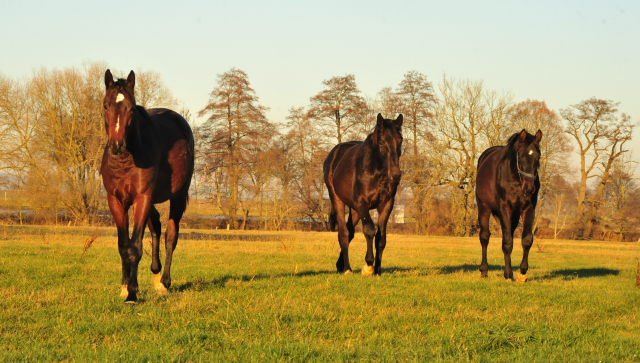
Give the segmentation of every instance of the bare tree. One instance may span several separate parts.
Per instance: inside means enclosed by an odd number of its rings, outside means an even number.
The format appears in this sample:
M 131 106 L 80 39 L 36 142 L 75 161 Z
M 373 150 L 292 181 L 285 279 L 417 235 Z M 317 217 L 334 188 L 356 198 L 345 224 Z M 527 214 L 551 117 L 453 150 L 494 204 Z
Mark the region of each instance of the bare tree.
M 486 139 L 488 147 L 503 145 L 510 135 L 515 132 L 521 130 L 515 130 L 511 122 L 510 123 L 513 110 L 513 98 L 512 94 L 505 92 L 500 93 L 496 91 L 490 91 L 488 90 L 484 92 L 484 102 L 486 109 L 485 114 L 486 120 L 484 123 L 483 134 Z M 533 133 L 537 130 L 533 128 Z
M 296 196 L 305 208 L 300 212 L 308 218 L 325 221 L 324 200 L 323 202 L 324 186 L 322 164 L 328 152 L 327 147 L 316 135 L 320 132 L 319 128 L 309 119 L 308 114 L 303 108 L 292 107 L 289 111 L 286 125 L 289 130 L 285 137 L 291 142 L 288 154 L 293 163 L 294 176 L 291 181 L 293 187 L 296 191 Z
M 613 145 L 608 138 L 611 132 L 624 118 L 620 120 L 616 117 L 618 103 L 608 100 L 591 98 L 560 111 L 567 124 L 565 131 L 577 142 L 580 161 L 580 187 L 577 198 L 577 204 L 576 222 L 582 221 L 586 197 L 588 180 L 599 175 L 593 173 L 601 161 L 603 156 Z
M 101 188 L 99 169 L 103 146 L 102 117 L 102 102 L 103 90 L 102 77 L 106 64 L 97 63 L 86 63 L 82 70 L 75 68 L 49 71 L 42 69 L 35 73 L 28 85 L 29 99 L 35 112 L 27 116 L 34 121 L 24 123 L 34 125 L 33 129 L 23 129 L 15 132 L 25 135 L 20 150 L 21 155 L 12 169 L 23 182 L 36 183 L 37 187 L 59 197 L 60 201 L 76 220 L 85 223 L 91 222 L 96 216 Z M 30 137 L 25 137 L 29 131 L 33 132 Z
M 206 146 L 203 152 L 215 170 L 222 168 L 226 169 L 227 180 L 228 206 L 226 215 L 228 222 L 233 228 L 237 228 L 237 212 L 240 195 L 241 178 L 244 170 L 248 149 L 253 141 L 272 128 L 264 114 L 267 108 L 258 104 L 258 98 L 254 90 L 250 86 L 247 74 L 241 70 L 234 68 L 222 74 L 218 75 L 216 84 L 210 95 L 209 103 L 199 112 L 199 116 L 208 115 L 208 118 L 199 131 Z
M 323 81 L 324 89 L 316 95 L 310 98 L 311 104 L 309 110 L 309 117 L 322 123 L 327 137 L 334 138 L 339 143 L 349 140 L 358 124 L 362 122 L 367 116 L 367 105 L 358 88 L 353 75 L 347 75 L 343 77 L 339 76 Z
M 426 76 L 416 71 L 410 71 L 404 75 L 404 79 L 400 83 L 396 90 L 400 103 L 395 111 L 404 115 L 404 122 L 403 127 L 406 143 L 405 149 L 409 150 L 414 165 L 417 162 L 420 154 L 419 149 L 420 140 L 424 140 L 428 139 L 429 127 L 432 122 L 433 113 L 436 100 L 433 88 L 432 83 L 428 81 Z
M 487 145 L 483 135 L 486 122 L 486 108 L 484 102 L 483 82 L 462 81 L 458 82 L 449 79 L 445 76 L 439 87 L 440 94 L 434 119 L 437 130 L 434 134 L 434 141 L 438 146 L 439 152 L 436 156 L 447 173 L 444 180 L 452 189 L 453 208 L 451 212 L 457 234 L 469 236 L 471 229 L 475 194 L 473 184 L 475 180 L 477 159 Z

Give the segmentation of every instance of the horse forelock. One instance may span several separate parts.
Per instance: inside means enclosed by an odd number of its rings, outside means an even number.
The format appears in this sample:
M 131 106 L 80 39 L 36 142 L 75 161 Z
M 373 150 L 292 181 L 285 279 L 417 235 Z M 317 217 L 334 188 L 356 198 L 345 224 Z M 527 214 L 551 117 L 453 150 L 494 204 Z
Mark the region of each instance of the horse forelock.
M 114 81 L 113 85 L 108 88 L 105 97 L 113 97 L 116 103 L 120 102 L 124 99 L 128 99 L 129 102 L 133 105 L 135 105 L 135 99 L 133 90 L 127 86 L 126 79 L 119 78 L 118 80 Z
M 535 136 L 526 131 L 526 136 L 524 141 L 520 143 L 519 137 L 522 132 L 517 132 L 510 136 L 504 148 L 503 160 L 509 158 L 513 154 L 517 152 L 516 145 L 520 146 L 521 144 L 526 145 L 534 144 L 539 152 L 539 147 L 535 143 Z

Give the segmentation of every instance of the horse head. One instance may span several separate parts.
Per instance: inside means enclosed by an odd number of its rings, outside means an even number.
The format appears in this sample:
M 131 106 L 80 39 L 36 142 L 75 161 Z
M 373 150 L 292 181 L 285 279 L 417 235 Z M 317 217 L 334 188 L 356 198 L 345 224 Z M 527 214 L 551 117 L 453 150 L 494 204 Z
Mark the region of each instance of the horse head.
M 107 145 L 113 155 L 120 155 L 126 147 L 126 141 L 136 104 L 134 95 L 135 75 L 133 71 L 130 72 L 126 80 L 122 79 L 114 80 L 110 70 L 107 70 L 105 74 L 105 82 L 106 90 L 103 103 L 105 112 L 104 110 L 105 129 L 107 133 L 108 139 Z
M 387 163 L 389 176 L 394 183 L 399 183 L 401 176 L 401 172 L 399 160 L 401 153 L 401 149 L 403 138 L 401 134 L 401 128 L 403 121 L 403 117 L 401 113 L 395 120 L 384 119 L 381 114 L 378 114 L 376 127 L 372 135 L 373 148 L 378 149 L 383 159 Z
M 535 183 L 537 176 L 537 171 L 541 154 L 540 151 L 540 144 L 542 133 L 539 129 L 536 133 L 535 136 L 530 134 L 524 129 L 516 136 L 518 137 L 514 139 L 513 148 L 516 154 L 516 165 L 524 194 L 529 197 L 534 193 L 536 188 Z

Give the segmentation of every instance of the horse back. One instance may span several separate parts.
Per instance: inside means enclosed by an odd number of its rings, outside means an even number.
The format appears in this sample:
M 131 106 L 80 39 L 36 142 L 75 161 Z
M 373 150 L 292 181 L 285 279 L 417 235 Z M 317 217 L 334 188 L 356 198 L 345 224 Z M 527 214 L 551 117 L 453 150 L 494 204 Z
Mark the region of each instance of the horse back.
M 504 146 L 494 146 L 484 151 L 479 158 L 478 162 L 476 180 L 476 197 L 478 204 L 483 203 L 492 210 L 498 210 L 498 204 L 496 198 L 496 169 L 500 163 L 501 151 Z
M 330 152 L 325 160 L 323 167 L 324 179 L 330 193 L 334 193 L 341 200 L 346 204 L 352 206 L 353 204 L 352 197 L 355 169 L 356 154 L 363 142 L 361 141 L 351 141 L 336 145 Z

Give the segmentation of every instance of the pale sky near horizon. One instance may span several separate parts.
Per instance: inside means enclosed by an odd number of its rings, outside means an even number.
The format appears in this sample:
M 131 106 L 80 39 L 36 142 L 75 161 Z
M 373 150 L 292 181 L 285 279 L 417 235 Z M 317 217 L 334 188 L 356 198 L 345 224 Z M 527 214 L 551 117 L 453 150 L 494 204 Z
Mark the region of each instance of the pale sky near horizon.
M 159 72 L 168 87 L 195 114 L 206 105 L 217 75 L 235 67 L 246 71 L 262 105 L 270 107 L 268 117 L 273 121 L 283 121 L 289 108 L 309 105 L 309 98 L 322 90 L 322 80 L 353 73 L 363 94 L 372 96 L 385 86 L 396 87 L 407 71 L 416 70 L 427 75 L 436 87 L 444 75 L 459 79 L 483 80 L 488 89 L 511 91 L 516 102 L 528 99 L 544 100 L 555 111 L 592 97 L 620 102 L 619 109 L 640 121 L 640 1 L 248 1 L 121 1 L 101 2 L 79 1 L 12 1 L 0 0 L 0 74 L 16 79 L 28 77 L 38 68 L 62 68 L 82 65 L 83 61 L 106 61 L 114 70 L 145 69 Z M 640 153 L 640 130 L 636 130 L 634 144 L 636 161 Z

